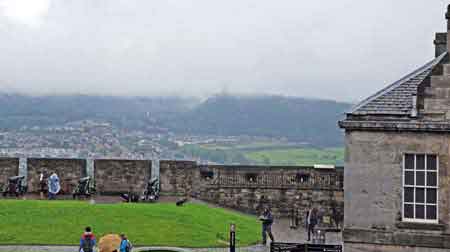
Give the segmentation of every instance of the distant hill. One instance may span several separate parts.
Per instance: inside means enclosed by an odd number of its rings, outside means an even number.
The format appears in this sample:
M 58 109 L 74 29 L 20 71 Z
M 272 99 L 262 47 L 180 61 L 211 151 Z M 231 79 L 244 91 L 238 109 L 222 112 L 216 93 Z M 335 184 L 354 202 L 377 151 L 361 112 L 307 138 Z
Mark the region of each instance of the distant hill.
M 196 134 L 231 135 L 245 135 L 275 137 L 286 137 L 292 140 L 309 143 L 315 146 L 338 146 L 342 145 L 343 136 L 341 130 L 337 126 L 337 121 L 342 117 L 344 112 L 351 107 L 351 104 L 325 100 L 278 96 L 239 96 L 221 95 L 212 97 L 174 121 L 169 127 L 176 131 Z
M 2 119 L 0 122 L 0 129 L 14 129 L 23 126 L 52 126 L 80 120 L 90 119 L 108 121 L 119 127 L 134 128 L 144 128 L 151 123 L 159 123 L 170 118 L 187 111 L 195 105 L 199 104 L 200 101 L 194 98 L 166 97 L 120 97 L 85 95 L 66 95 L 44 96 L 32 96 L 17 94 L 0 94 L 0 116 Z
M 0 94 L 0 129 L 16 129 L 22 126 L 53 126 L 75 121 L 89 119 L 109 121 L 118 127 L 133 129 L 146 129 L 150 125 L 167 128 L 178 133 L 183 133 L 205 135 L 242 135 L 276 137 L 286 137 L 292 140 L 309 143 L 315 146 L 338 146 L 342 144 L 342 133 L 337 127 L 337 120 L 342 117 L 342 113 L 349 108 L 350 104 L 331 101 L 279 96 L 240 96 L 224 95 L 214 96 L 202 102 L 194 98 L 168 97 L 120 97 L 79 95 L 49 96 L 31 96 L 15 94 Z

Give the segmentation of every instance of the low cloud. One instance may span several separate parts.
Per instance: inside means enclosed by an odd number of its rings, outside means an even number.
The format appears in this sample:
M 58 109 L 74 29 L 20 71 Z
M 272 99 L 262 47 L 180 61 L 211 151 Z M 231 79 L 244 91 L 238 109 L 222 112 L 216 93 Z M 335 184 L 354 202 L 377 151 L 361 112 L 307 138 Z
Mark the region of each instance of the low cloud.
M 0 0 L 0 13 L 5 17 L 9 18 L 11 22 L 13 22 L 25 25 L 32 27 L 36 27 L 42 24 L 43 20 L 47 14 L 50 6 L 50 0 Z
M 186 0 L 182 1 L 92 0 L 0 0 L 0 90 L 39 94 L 60 93 L 78 93 L 124 95 L 159 95 L 169 94 L 205 96 L 225 90 L 234 93 L 268 93 L 355 101 L 369 95 L 429 60 L 433 57 L 433 32 L 446 30 L 444 15 L 447 2 L 443 0 L 397 0 L 362 1 L 358 0 L 284 1 L 260 0 Z

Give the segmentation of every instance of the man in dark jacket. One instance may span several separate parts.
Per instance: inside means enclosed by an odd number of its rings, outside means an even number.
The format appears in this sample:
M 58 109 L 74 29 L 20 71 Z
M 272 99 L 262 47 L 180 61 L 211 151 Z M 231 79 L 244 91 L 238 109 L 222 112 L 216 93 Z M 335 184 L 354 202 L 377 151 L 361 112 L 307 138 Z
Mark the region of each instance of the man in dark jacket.
M 264 214 L 260 216 L 260 220 L 262 221 L 262 244 L 265 245 L 266 245 L 267 241 L 267 235 L 269 236 L 272 242 L 274 242 L 274 238 L 271 229 L 273 222 L 273 216 L 269 208 L 265 208 L 263 213 Z
M 314 235 L 315 229 L 315 227 L 318 223 L 318 212 L 317 208 L 312 208 L 307 212 L 306 221 L 306 225 L 308 234 L 308 238 L 307 241 L 310 241 L 311 239 L 311 234 Z

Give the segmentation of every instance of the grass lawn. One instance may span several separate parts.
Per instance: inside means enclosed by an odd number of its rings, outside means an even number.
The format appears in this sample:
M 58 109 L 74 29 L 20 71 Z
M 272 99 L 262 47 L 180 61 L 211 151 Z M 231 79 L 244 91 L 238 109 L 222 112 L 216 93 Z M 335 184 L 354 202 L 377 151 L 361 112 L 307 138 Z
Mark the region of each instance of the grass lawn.
M 228 229 L 231 222 L 237 223 L 237 242 L 240 247 L 256 243 L 260 235 L 260 224 L 256 218 L 219 208 L 212 208 L 205 205 L 195 204 L 187 204 L 181 207 L 176 207 L 174 203 L 148 204 L 98 204 L 92 205 L 86 202 L 78 201 L 45 201 L 23 200 L 0 200 L 0 244 L 34 244 L 77 245 L 81 234 L 86 225 L 92 226 L 97 237 L 110 233 L 126 233 L 135 246 L 168 246 L 191 247 L 214 247 L 227 245 L 224 240 L 228 240 Z
M 245 153 L 246 158 L 253 161 L 258 164 L 285 165 L 308 165 L 321 164 L 342 165 L 344 157 L 344 148 L 329 148 L 323 149 L 301 148 L 296 148 L 292 149 L 269 150 L 249 152 Z

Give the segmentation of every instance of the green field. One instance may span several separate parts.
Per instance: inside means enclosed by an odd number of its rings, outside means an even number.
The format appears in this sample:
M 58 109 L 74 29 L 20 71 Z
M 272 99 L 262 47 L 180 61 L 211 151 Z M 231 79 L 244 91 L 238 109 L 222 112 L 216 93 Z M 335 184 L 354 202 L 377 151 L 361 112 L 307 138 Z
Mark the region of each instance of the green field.
M 340 165 L 343 163 L 344 155 L 344 148 L 329 148 L 323 149 L 301 148 L 296 148 L 294 149 L 287 149 L 273 150 L 259 151 L 249 152 L 245 153 L 245 157 L 250 160 L 251 160 L 257 164 L 286 165 L 303 165 L 308 166 L 316 164 L 321 164 Z
M 92 226 L 97 237 L 110 233 L 126 233 L 134 245 L 141 246 L 213 247 L 226 246 L 226 240 L 228 236 L 228 228 L 230 223 L 236 223 L 237 229 L 237 241 L 239 246 L 254 244 L 258 241 L 260 229 L 258 220 L 251 216 L 244 215 L 219 208 L 214 208 L 198 204 L 187 204 L 179 208 L 170 203 L 152 204 L 90 204 L 85 202 L 71 201 L 44 201 L 22 200 L 0 200 L 0 244 L 22 244 L 77 245 L 81 234 L 85 226 Z
M 245 150 L 250 149 L 269 148 L 273 148 L 279 146 L 285 146 L 286 144 L 281 143 L 277 143 L 266 141 L 258 141 L 260 142 L 255 142 L 236 144 L 231 144 L 227 145 L 221 144 L 223 145 L 211 144 L 205 144 L 199 145 L 203 148 L 207 149 L 232 150 Z
M 316 164 L 325 164 L 342 166 L 344 161 L 344 148 L 340 147 L 336 148 L 321 148 L 305 147 L 301 145 L 291 144 L 284 142 L 255 142 L 235 144 L 229 144 L 217 145 L 219 144 L 186 145 L 181 148 L 181 151 L 191 157 L 198 158 L 224 164 L 279 165 L 299 165 L 310 166 Z

